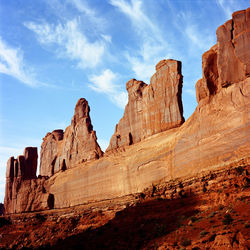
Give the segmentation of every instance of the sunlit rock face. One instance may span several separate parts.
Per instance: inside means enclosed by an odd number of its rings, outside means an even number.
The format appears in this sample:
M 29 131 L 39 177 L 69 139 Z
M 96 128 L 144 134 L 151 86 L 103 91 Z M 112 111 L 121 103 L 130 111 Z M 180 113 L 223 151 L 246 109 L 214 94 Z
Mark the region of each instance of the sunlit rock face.
M 44 188 L 44 183 L 45 179 L 36 179 L 37 161 L 38 156 L 37 152 L 37 148 L 33 147 L 26 147 L 23 154 L 19 156 L 15 159 L 11 156 L 7 163 L 6 174 L 6 178 L 5 199 L 4 201 L 5 213 L 17 213 L 25 211 L 29 211 L 43 209 L 48 209 L 47 202 L 48 195 Z
M 37 153 L 36 149 L 30 148 L 25 150 L 24 155 L 17 158 L 11 157 L 7 165 L 5 203 L 6 213 L 13 213 L 75 206 L 80 204 L 112 199 L 141 192 L 153 184 L 172 180 L 178 178 L 185 178 L 194 176 L 204 171 L 212 171 L 216 169 L 250 163 L 250 88 L 249 65 L 249 32 L 250 28 L 249 17 L 250 9 L 233 13 L 233 19 L 218 28 L 217 32 L 218 42 L 210 50 L 203 54 L 202 61 L 203 78 L 196 83 L 197 108 L 189 119 L 183 124 L 181 97 L 182 78 L 180 62 L 173 60 L 164 60 L 156 65 L 156 73 L 152 76 L 150 85 L 133 79 L 127 83 L 127 87 L 129 99 L 123 117 L 117 126 L 114 134 L 111 139 L 107 154 L 103 157 L 90 121 L 88 102 L 84 99 L 80 99 L 76 105 L 75 112 L 70 125 L 65 131 L 59 130 L 54 131 L 46 136 L 42 145 L 40 171 L 43 176 L 35 177 Z
M 244 80 L 250 76 L 250 32 L 249 28 L 250 24 L 250 7 L 246 10 L 238 11 L 232 14 L 232 19 L 228 21 L 217 29 L 217 44 L 214 46 L 202 56 L 202 62 L 203 78 L 197 82 L 196 87 L 197 100 L 198 102 L 221 91 L 221 89 Z
M 122 118 L 116 126 L 114 135 L 112 137 L 107 151 L 111 151 L 116 149 L 122 147 L 136 143 L 154 134 L 173 128 L 180 126 L 184 121 L 181 97 L 182 91 L 182 85 L 181 62 L 169 59 L 171 60 L 161 60 L 156 66 L 156 73 L 152 76 L 150 85 L 145 84 L 144 82 L 132 79 L 126 83 L 128 94 L 128 104 L 126 105 L 124 114 Z
M 103 154 L 97 142 L 96 134 L 93 128 L 89 114 L 90 110 L 87 100 L 81 97 L 78 101 L 75 107 L 75 112 L 71 122 L 70 126 L 66 128 L 65 132 L 62 130 L 56 130 L 51 133 L 48 133 L 43 140 L 41 148 L 40 171 L 40 175 L 45 176 L 51 176 L 60 171 L 61 170 L 65 170 L 73 167 L 80 163 L 91 160 L 95 159 L 99 159 Z

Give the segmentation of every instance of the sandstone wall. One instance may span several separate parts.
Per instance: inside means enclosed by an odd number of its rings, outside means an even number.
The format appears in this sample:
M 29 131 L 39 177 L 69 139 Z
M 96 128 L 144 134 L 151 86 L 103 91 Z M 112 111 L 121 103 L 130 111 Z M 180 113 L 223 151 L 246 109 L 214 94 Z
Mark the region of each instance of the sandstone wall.
M 202 62 L 203 78 L 198 81 L 196 85 L 196 93 L 198 103 L 201 100 L 214 95 L 219 92 L 223 88 L 225 88 L 232 84 L 234 84 L 244 80 L 250 76 L 250 7 L 249 9 L 236 12 L 232 14 L 232 19 L 228 21 L 217 29 L 217 44 L 214 46 L 202 56 Z
M 122 118 L 116 126 L 114 135 L 112 137 L 107 151 L 111 151 L 115 149 L 136 143 L 154 134 L 173 128 L 180 126 L 184 121 L 183 114 L 183 110 L 181 98 L 182 88 L 181 62 L 174 60 L 161 60 L 156 66 L 156 73 L 152 76 L 150 85 L 145 84 L 144 82 L 133 79 L 127 82 L 126 86 L 128 93 L 128 104 L 126 105 L 124 114 Z
M 150 85 L 134 80 L 128 82 L 129 101 L 123 117 L 117 126 L 115 134 L 111 138 L 109 153 L 97 160 L 80 162 L 89 155 L 85 152 L 90 152 L 91 158 L 95 158 L 95 146 L 90 151 L 86 151 L 80 156 L 76 151 L 86 138 L 95 137 L 87 115 L 89 109 L 84 106 L 85 101 L 81 101 L 72 120 L 71 126 L 67 128 L 64 134 L 58 131 L 48 135 L 44 144 L 49 156 L 43 156 L 45 161 L 49 159 L 44 170 L 47 175 L 51 175 L 51 164 L 55 155 L 64 156 L 67 171 L 59 171 L 49 178 L 31 179 L 27 178 L 21 182 L 15 181 L 22 170 L 15 166 L 13 158 L 8 164 L 5 203 L 9 208 L 6 213 L 13 213 L 17 211 L 29 211 L 38 209 L 59 208 L 72 206 L 95 201 L 114 198 L 143 191 L 147 187 L 164 180 L 170 180 L 194 175 L 202 171 L 211 170 L 220 167 L 249 163 L 250 159 L 250 89 L 249 66 L 249 10 L 233 13 L 233 19 L 217 29 L 218 43 L 202 56 L 203 78 L 197 82 L 196 88 L 198 105 L 194 113 L 182 126 L 178 127 L 183 121 L 180 101 L 181 77 L 179 66 L 179 62 L 173 60 L 160 62 L 156 68 L 156 74 L 152 77 Z M 166 84 L 165 77 L 171 77 L 170 85 Z M 25 197 L 26 192 L 32 193 L 28 201 Z M 33 171 L 24 171 L 32 175 Z M 115 150 L 121 147 L 125 150 Z
M 32 147 L 28 147 L 24 149 L 24 154 L 19 156 L 15 160 L 13 156 L 8 160 L 6 172 L 6 179 L 5 198 L 4 202 L 5 208 L 5 213 L 15 213 L 23 211 L 28 211 L 46 209 L 48 208 L 48 202 L 47 204 L 49 194 L 46 191 L 44 181 L 45 183 L 45 179 L 36 179 L 37 161 L 37 148 Z
M 40 169 L 40 175 L 45 176 L 51 176 L 60 171 L 68 169 L 86 161 L 100 158 L 103 154 L 97 142 L 96 134 L 93 128 L 89 114 L 90 110 L 87 100 L 83 98 L 78 100 L 75 108 L 75 112 L 71 122 L 70 126 L 66 128 L 65 132 L 62 130 L 56 130 L 46 135 L 41 146 Z

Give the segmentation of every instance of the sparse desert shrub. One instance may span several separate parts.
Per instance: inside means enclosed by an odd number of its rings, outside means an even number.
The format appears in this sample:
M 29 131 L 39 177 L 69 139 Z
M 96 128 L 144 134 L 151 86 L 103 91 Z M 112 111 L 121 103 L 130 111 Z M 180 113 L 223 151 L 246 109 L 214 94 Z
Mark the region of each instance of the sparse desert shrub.
M 4 217 L 0 217 L 0 228 L 3 226 L 10 224 L 11 224 L 11 223 L 10 219 Z
M 216 212 L 215 211 L 211 212 L 208 216 L 208 218 L 211 218 L 215 216 Z
M 191 216 L 193 217 L 190 217 L 191 222 L 194 223 L 194 222 L 199 220 L 199 218 L 195 216 Z
M 191 240 L 189 239 L 182 239 L 181 241 L 181 245 L 184 247 L 191 245 Z
M 242 175 L 243 171 L 244 173 L 244 168 L 242 166 L 238 166 L 240 167 L 235 168 L 235 170 L 238 175 Z
M 40 213 L 37 213 L 35 216 L 38 221 L 42 222 L 46 221 L 46 216 Z
M 204 230 L 200 232 L 200 238 L 201 238 L 208 234 L 210 232 L 208 232 Z
M 218 207 L 218 210 L 223 210 L 224 208 L 224 207 L 221 203 Z
M 228 213 L 224 215 L 224 219 L 222 221 L 224 225 L 230 225 L 231 224 L 233 220 L 230 214 L 229 215 Z
M 141 193 L 140 194 L 140 198 L 145 199 L 145 195 L 146 196 L 143 192 Z
M 250 224 L 247 222 L 245 222 L 244 226 L 245 228 L 249 228 L 250 226 Z
M 156 224 L 155 229 L 155 233 L 157 237 L 163 236 L 166 232 L 166 225 L 162 224 Z
M 209 242 L 211 242 L 215 240 L 216 234 L 214 232 L 209 238 Z

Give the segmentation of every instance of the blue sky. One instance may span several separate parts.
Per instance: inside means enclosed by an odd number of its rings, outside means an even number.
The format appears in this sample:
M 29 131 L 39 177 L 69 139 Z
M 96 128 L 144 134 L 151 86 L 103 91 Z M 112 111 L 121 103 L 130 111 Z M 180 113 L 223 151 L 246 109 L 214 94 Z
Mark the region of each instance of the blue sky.
M 104 151 L 114 130 L 115 125 L 122 116 L 127 99 L 125 84 L 129 79 L 134 78 L 149 83 L 156 64 L 160 59 L 169 58 L 182 60 L 182 72 L 184 77 L 183 94 L 184 115 L 186 119 L 190 116 L 196 107 L 195 90 L 195 83 L 201 76 L 201 57 L 203 53 L 216 43 L 216 28 L 230 18 L 232 12 L 249 7 L 248 0 L 181 0 L 36 0 L 0 0 L 0 203 L 4 197 L 5 173 L 6 163 L 9 157 L 21 154 L 25 146 L 35 146 L 39 148 L 46 133 L 59 128 L 64 129 L 70 124 L 76 102 L 81 97 L 87 98 L 91 109 L 90 114 L 94 128 L 97 132 L 98 140 Z

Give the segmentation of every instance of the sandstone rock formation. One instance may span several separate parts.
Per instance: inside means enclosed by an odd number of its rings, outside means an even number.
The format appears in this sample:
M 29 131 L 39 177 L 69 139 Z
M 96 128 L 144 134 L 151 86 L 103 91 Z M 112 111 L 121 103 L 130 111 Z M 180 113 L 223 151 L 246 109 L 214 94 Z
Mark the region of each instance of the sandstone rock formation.
M 99 159 L 103 154 L 97 142 L 96 134 L 93 128 L 89 114 L 90 110 L 88 103 L 84 98 L 78 100 L 75 108 L 75 112 L 71 122 L 70 126 L 66 128 L 65 133 L 61 130 L 56 130 L 51 133 L 48 133 L 43 140 L 41 148 L 40 171 L 40 175 L 45 176 L 52 176 L 57 172 L 61 170 L 65 170 L 75 166 L 79 163 L 94 159 Z
M 45 176 L 50 176 L 59 171 L 60 169 L 60 163 L 58 159 L 57 160 L 58 154 L 58 148 L 61 146 L 64 134 L 64 130 L 55 130 L 51 133 L 49 133 L 43 138 L 43 142 L 41 146 L 40 161 L 40 175 Z
M 212 96 L 219 92 L 221 89 L 244 80 L 250 76 L 250 33 L 249 29 L 250 23 L 250 8 L 233 13 L 232 19 L 228 21 L 217 29 L 217 44 L 214 46 L 202 56 L 202 64 L 203 78 L 197 82 L 196 87 L 197 101 L 199 102 L 207 97 Z
M 235 164 L 250 164 L 250 88 L 249 65 L 249 31 L 250 27 L 249 18 L 250 9 L 233 13 L 233 19 L 217 29 L 218 43 L 203 55 L 203 78 L 197 82 L 196 87 L 198 105 L 192 116 L 183 124 L 182 105 L 180 101 L 182 80 L 179 62 L 172 60 L 161 61 L 156 67 L 156 71 L 149 86 L 140 81 L 130 80 L 127 84 L 129 99 L 124 115 L 117 126 L 115 134 L 112 136 L 108 150 L 109 154 L 98 159 L 102 154 L 96 141 L 95 133 L 92 128 L 89 116 L 89 108 L 85 99 L 79 99 L 71 124 L 65 131 L 55 131 L 45 137 L 42 147 L 41 162 L 41 174 L 50 176 L 61 169 L 66 170 L 49 178 L 32 179 L 26 178 L 23 182 L 14 181 L 22 179 L 18 174 L 26 173 L 20 176 L 33 176 L 34 171 L 27 170 L 20 168 L 18 163 L 28 161 L 31 165 L 32 160 L 28 159 L 30 154 L 25 154 L 16 161 L 12 157 L 8 164 L 5 203 L 8 213 L 13 213 L 17 211 L 29 211 L 37 209 L 70 207 L 81 204 L 119 197 L 140 192 L 155 183 L 164 181 L 193 176 L 203 171 L 208 171 L 226 166 L 235 166 Z M 126 145 L 131 145 L 123 150 L 115 150 Z M 28 200 L 23 198 L 28 193 L 32 193 Z M 91 162 L 87 159 L 96 159 Z
M 8 160 L 6 172 L 6 177 L 5 200 L 4 202 L 5 206 L 5 213 L 16 213 L 20 212 L 47 208 L 47 201 L 48 195 L 45 194 L 43 182 L 46 180 L 42 179 L 36 179 L 37 161 L 38 154 L 37 153 L 37 148 L 32 147 L 28 147 L 24 149 L 24 154 L 19 156 L 15 160 L 13 156 Z
M 107 151 L 109 151 L 122 147 L 136 143 L 154 134 L 173 128 L 180 126 L 184 122 L 183 113 L 182 100 L 181 102 L 182 85 L 181 62 L 174 60 L 161 60 L 156 66 L 156 73 L 152 76 L 150 85 L 145 84 L 144 82 L 133 79 L 127 82 L 126 86 L 128 93 L 128 104 L 126 105 L 123 117 L 116 126 L 114 135 L 112 137 Z

